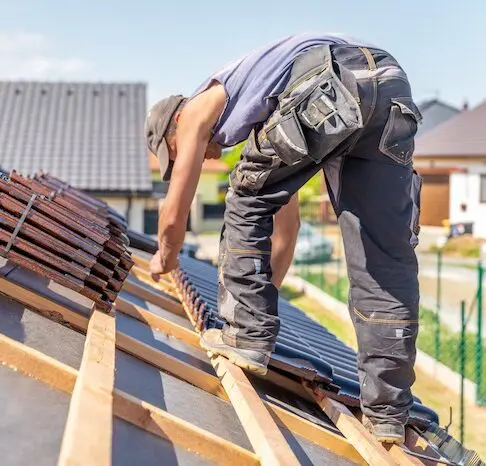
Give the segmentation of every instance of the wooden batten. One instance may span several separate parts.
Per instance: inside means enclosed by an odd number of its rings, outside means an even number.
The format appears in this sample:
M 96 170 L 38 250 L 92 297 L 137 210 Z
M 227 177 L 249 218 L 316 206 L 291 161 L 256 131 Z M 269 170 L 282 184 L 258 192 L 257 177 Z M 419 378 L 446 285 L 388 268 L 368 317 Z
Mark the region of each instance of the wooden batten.
M 153 329 L 162 331 L 168 335 L 177 338 L 194 347 L 199 348 L 199 336 L 192 330 L 178 324 L 170 321 L 150 311 L 119 297 L 116 302 L 116 310 L 146 324 L 148 326 Z
M 300 464 L 274 420 L 242 370 L 222 357 L 212 358 L 213 365 L 229 398 L 252 445 L 263 466 L 270 465 L 292 466 Z
M 113 393 L 115 374 L 115 321 L 114 317 L 95 309 L 89 322 L 82 361 L 72 396 L 58 463 L 59 466 L 88 465 L 110 466 L 112 462 Z
M 185 314 L 180 303 L 177 302 L 169 296 L 165 296 L 154 290 L 149 289 L 129 280 L 126 280 L 122 288 L 129 293 L 136 295 L 141 298 L 148 302 L 158 306 L 167 310 L 175 314 L 185 317 Z
M 342 433 L 354 446 L 361 455 L 370 465 L 377 466 L 395 466 L 399 464 L 377 440 L 349 410 L 347 407 L 339 402 L 321 394 L 316 394 L 309 386 L 305 384 L 306 387 L 313 396 L 316 402 L 335 425 Z
M 172 415 L 161 409 L 117 389 L 113 390 L 113 409 L 114 415 L 138 427 L 191 451 L 195 451 L 203 457 L 219 465 L 225 465 L 231 462 L 235 464 L 246 466 L 255 466 L 260 464 L 255 454 L 230 442 Z M 79 372 L 67 365 L 38 351 L 5 336 L 0 334 L 0 361 L 10 367 L 66 393 L 71 394 L 74 389 Z M 97 462 L 88 464 L 101 464 Z

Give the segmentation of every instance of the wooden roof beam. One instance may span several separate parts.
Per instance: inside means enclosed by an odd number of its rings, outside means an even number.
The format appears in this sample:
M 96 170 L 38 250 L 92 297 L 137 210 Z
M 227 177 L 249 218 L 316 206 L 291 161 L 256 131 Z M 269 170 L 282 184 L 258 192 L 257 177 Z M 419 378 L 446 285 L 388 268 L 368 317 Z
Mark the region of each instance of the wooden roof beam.
M 113 390 L 113 411 L 114 415 L 138 427 L 191 451 L 195 452 L 218 465 L 226 465 L 232 462 L 237 465 L 248 466 L 255 466 L 260 464 L 257 457 L 254 453 L 215 435 L 150 404 L 117 389 Z M 78 375 L 78 371 L 61 362 L 10 338 L 0 334 L 0 361 L 21 372 L 68 394 L 73 392 Z M 94 431 L 87 435 L 91 436 L 99 433 Z M 87 437 L 83 437 L 80 441 L 86 441 Z M 101 464 L 97 461 L 89 464 Z
M 115 321 L 114 317 L 95 309 L 89 322 L 82 361 L 72 396 L 62 443 L 58 466 L 89 465 L 110 466 L 112 462 L 113 412 L 113 396 L 115 373 Z

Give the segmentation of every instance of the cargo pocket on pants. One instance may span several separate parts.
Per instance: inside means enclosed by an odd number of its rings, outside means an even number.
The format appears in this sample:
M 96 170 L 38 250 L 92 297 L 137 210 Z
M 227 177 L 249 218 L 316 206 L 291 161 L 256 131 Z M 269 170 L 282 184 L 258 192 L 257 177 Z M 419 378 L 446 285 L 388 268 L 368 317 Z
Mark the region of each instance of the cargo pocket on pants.
M 414 138 L 417 131 L 418 125 L 422 118 L 419 110 L 411 97 L 400 97 L 391 99 L 391 104 L 390 111 L 379 145 L 380 151 L 398 163 L 404 165 L 408 165 L 411 163 L 415 145 Z
M 419 243 L 418 237 L 420 232 L 420 224 L 421 202 L 421 193 L 422 185 L 423 181 L 421 176 L 414 170 L 413 173 L 411 190 L 412 206 L 412 213 L 410 226 L 411 232 L 411 237 L 410 242 L 413 248 L 416 248 Z
M 271 173 L 274 169 L 278 168 L 281 162 L 279 157 L 276 156 L 274 150 L 268 141 L 262 138 L 261 145 L 257 139 L 257 129 L 253 129 L 242 152 L 242 158 L 237 164 L 233 172 L 230 176 L 231 185 L 235 190 L 243 189 L 253 194 L 257 194 L 263 186 Z

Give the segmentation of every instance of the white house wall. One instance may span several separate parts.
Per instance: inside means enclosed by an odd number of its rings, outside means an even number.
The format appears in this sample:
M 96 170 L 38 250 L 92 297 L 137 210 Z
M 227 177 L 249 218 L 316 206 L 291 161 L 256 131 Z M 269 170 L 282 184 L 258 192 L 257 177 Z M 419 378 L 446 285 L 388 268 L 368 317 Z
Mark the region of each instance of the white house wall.
M 470 222 L 474 222 L 474 236 L 486 238 L 486 203 L 480 203 L 480 172 L 470 173 L 453 173 L 450 177 L 450 223 Z M 467 206 L 467 210 L 464 212 L 460 209 L 464 202 Z
M 145 198 L 132 199 L 132 201 L 129 222 L 129 228 L 135 231 L 142 233 L 144 228 L 144 212 L 146 200 Z M 105 197 L 101 198 L 106 202 L 115 210 L 122 215 L 127 216 L 128 198 L 111 198 Z

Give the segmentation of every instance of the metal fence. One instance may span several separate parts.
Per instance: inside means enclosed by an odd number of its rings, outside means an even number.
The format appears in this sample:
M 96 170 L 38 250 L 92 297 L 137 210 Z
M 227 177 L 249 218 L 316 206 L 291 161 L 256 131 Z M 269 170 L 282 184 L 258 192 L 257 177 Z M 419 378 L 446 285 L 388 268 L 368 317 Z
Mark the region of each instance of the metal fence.
M 483 291 L 484 271 L 485 264 L 478 260 L 474 262 L 470 260 L 461 265 L 454 265 L 455 274 L 461 275 L 461 269 L 467 277 L 468 287 L 463 293 L 457 292 L 457 300 L 451 304 L 450 296 L 453 292 L 456 284 L 450 277 L 450 268 L 449 259 L 443 255 L 442 248 L 437 248 L 435 253 L 425 252 L 426 263 L 423 268 L 429 273 L 426 284 L 429 295 L 428 301 L 422 300 L 420 315 L 420 328 L 417 347 L 456 373 L 460 384 L 460 392 L 459 413 L 454 413 L 455 421 L 460 423 L 458 430 L 462 440 L 464 436 L 464 397 L 465 385 L 475 384 L 476 400 L 477 405 L 486 406 L 486 368 L 485 343 L 483 339 L 484 313 Z M 329 206 L 319 202 L 301 204 L 301 217 L 302 225 L 296 249 L 293 267 L 295 273 L 346 304 L 349 288 L 340 233 L 333 217 L 329 213 Z M 323 252 L 325 239 L 332 243 L 332 253 L 327 257 Z M 420 252 L 419 257 L 420 264 L 423 259 Z M 457 284 L 458 290 L 461 285 L 460 279 Z

